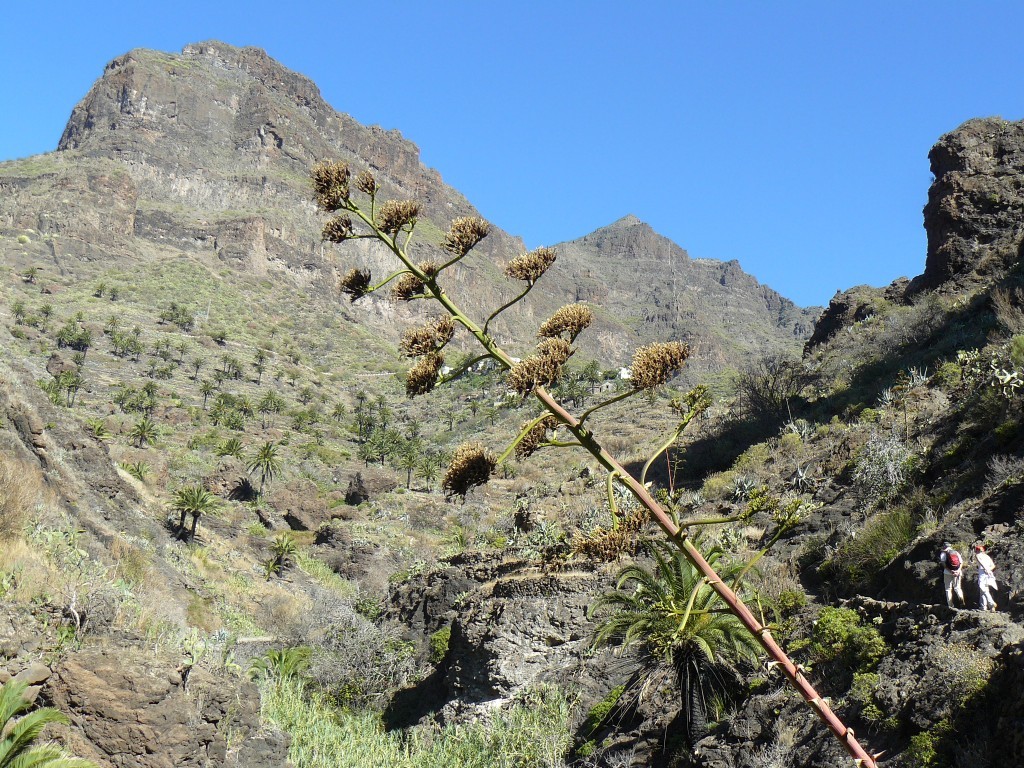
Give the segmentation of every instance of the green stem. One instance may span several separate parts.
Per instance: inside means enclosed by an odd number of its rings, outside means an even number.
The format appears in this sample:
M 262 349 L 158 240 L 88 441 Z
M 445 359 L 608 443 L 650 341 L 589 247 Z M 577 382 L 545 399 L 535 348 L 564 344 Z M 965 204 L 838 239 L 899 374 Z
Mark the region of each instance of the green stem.
M 679 527 L 681 530 L 693 527 L 738 522 L 748 519 L 749 515 L 746 513 L 740 513 L 739 515 L 727 517 L 713 518 L 706 518 L 680 523 Z
M 491 314 L 486 320 L 483 327 L 483 333 L 487 333 L 490 322 L 498 316 L 505 310 L 522 300 L 530 291 L 535 283 L 530 283 L 520 294 L 510 301 L 503 305 L 493 312 Z
M 366 293 L 372 293 L 382 288 L 395 279 L 405 274 L 409 274 L 409 270 L 403 269 L 395 272 L 390 275 L 380 283 L 367 289 Z
M 447 262 L 441 265 L 438 269 L 438 273 L 439 273 L 452 266 L 458 263 L 468 255 L 468 251 L 467 253 L 455 256 Z
M 671 434 L 670 437 L 661 444 L 656 451 L 648 460 L 641 471 L 640 482 L 646 485 L 646 478 L 648 470 L 658 456 L 669 449 L 676 441 L 686 425 L 686 422 L 682 422 Z
M 450 382 L 463 374 L 467 371 L 474 365 L 486 359 L 491 359 L 491 354 L 483 354 L 471 359 L 463 364 L 446 376 L 441 378 L 437 384 L 439 385 Z
M 612 519 L 612 530 L 617 529 L 619 520 L 617 505 L 614 496 L 614 481 L 619 472 L 613 470 L 607 473 L 607 496 Z
M 524 439 L 526 435 L 542 422 L 549 414 L 543 413 L 523 427 L 517 436 L 497 460 L 498 464 L 508 459 L 518 444 Z
M 590 415 L 599 410 L 636 394 L 640 390 L 630 389 L 592 407 L 583 413 L 579 418 L 579 423 L 582 425 Z

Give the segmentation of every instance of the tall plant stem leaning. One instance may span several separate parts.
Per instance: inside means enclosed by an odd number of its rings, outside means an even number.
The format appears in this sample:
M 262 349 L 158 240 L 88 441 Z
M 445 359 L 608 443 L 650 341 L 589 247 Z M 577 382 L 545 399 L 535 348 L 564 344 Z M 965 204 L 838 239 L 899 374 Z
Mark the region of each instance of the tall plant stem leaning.
M 779 666 L 791 684 L 839 740 L 860 768 L 877 768 L 876 758 L 867 752 L 806 678 L 800 667 L 793 662 L 773 638 L 768 628 L 759 621 L 733 590 L 721 578 L 690 539 L 686 530 L 680 527 L 649 493 L 643 484 L 629 473 L 599 442 L 587 426 L 569 412 L 542 386 L 532 390 L 535 397 L 618 482 L 626 486 L 671 541 L 688 559 L 759 643 L 775 665 Z M 361 219 L 381 242 L 401 261 L 405 268 L 423 282 L 425 293 L 441 304 L 454 320 L 466 328 L 484 348 L 489 356 L 508 371 L 513 365 L 511 357 L 501 349 L 490 335 L 463 312 L 437 284 L 438 272 L 430 276 L 417 266 L 398 243 L 397 233 L 393 238 L 383 231 L 352 200 L 346 200 L 343 207 Z M 455 264 L 459 259 L 452 259 L 445 267 Z

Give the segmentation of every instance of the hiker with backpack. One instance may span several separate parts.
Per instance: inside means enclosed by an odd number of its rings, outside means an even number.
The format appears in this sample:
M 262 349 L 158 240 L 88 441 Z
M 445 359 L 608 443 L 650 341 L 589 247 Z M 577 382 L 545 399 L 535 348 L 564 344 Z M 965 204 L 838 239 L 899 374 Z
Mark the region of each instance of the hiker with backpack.
M 978 564 L 978 584 L 981 602 L 980 607 L 983 611 L 996 611 L 996 603 L 990 591 L 997 589 L 997 583 L 994 575 L 995 569 L 994 561 L 987 553 L 984 546 L 979 543 L 974 546 L 975 558 Z
M 959 552 L 953 548 L 949 542 L 944 542 L 942 551 L 940 552 L 939 559 L 943 567 L 943 577 L 946 600 L 948 608 L 954 608 L 953 598 L 954 592 L 959 599 L 961 605 L 966 609 L 966 603 L 962 589 L 961 583 L 963 559 Z

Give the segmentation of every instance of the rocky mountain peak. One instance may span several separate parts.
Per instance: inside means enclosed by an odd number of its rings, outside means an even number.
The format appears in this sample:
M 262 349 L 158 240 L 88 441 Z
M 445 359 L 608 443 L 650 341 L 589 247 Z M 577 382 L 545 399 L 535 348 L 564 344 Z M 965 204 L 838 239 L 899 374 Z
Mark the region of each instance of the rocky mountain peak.
M 0 221 L 61 235 L 87 258 L 136 258 L 141 252 L 170 246 L 191 258 L 210 258 L 248 274 L 282 276 L 323 296 L 333 296 L 339 270 L 358 264 L 378 274 L 390 268 L 386 255 L 362 243 L 350 243 L 341 255 L 323 247 L 320 236 L 322 220 L 310 201 L 308 170 L 319 160 L 333 157 L 374 172 L 386 198 L 417 198 L 424 208 L 420 253 L 428 252 L 454 217 L 477 214 L 468 201 L 421 162 L 419 149 L 397 132 L 364 125 L 327 105 L 313 81 L 282 66 L 262 50 L 208 41 L 186 45 L 180 54 L 137 49 L 116 58 L 73 111 L 50 165 L 69 177 L 58 183 L 81 190 L 77 211 L 58 203 L 56 194 L 31 192 L 36 181 L 11 168 L 13 194 L 0 203 Z M 813 317 L 744 273 L 737 263 L 697 260 L 631 213 L 578 240 L 560 245 L 555 273 L 532 296 L 532 307 L 510 310 L 495 324 L 500 333 L 531 346 L 536 315 L 544 317 L 566 301 L 590 301 L 602 318 L 582 342 L 584 355 L 613 363 L 626 363 L 636 345 L 670 337 L 693 340 L 713 368 L 767 350 L 794 349 L 809 335 Z M 483 314 L 509 298 L 493 269 L 521 251 L 522 244 L 496 227 L 479 249 L 483 259 L 459 269 L 455 277 L 471 311 Z M 407 318 L 370 301 L 351 308 L 358 317 L 397 337 Z
M 608 228 L 624 229 L 639 226 L 650 228 L 648 224 L 632 214 L 628 214 L 609 225 Z
M 1012 122 L 995 117 L 969 121 L 942 137 L 929 153 L 934 179 L 924 211 L 924 225 L 929 239 L 925 272 L 911 283 L 911 292 L 944 287 L 956 290 L 973 283 L 984 283 L 1001 274 L 1021 257 L 1024 244 L 1024 121 Z

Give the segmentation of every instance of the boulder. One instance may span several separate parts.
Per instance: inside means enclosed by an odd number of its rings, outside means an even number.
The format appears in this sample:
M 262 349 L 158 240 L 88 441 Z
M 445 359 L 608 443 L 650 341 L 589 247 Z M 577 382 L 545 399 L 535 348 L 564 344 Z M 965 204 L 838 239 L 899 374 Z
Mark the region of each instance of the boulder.
M 57 668 L 47 684 L 47 697 L 72 719 L 73 734 L 67 741 L 76 754 L 116 768 L 173 768 L 227 766 L 245 766 L 249 768 L 286 768 L 289 736 L 260 724 L 258 688 L 248 681 L 216 676 L 204 667 L 183 668 L 178 658 L 131 648 L 108 649 L 92 648 L 70 654 Z

